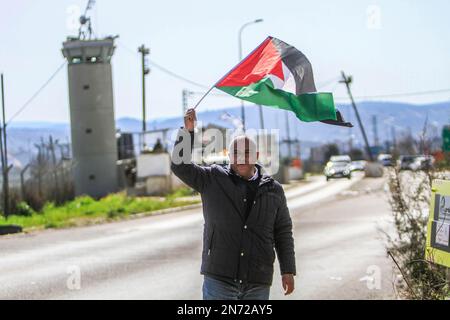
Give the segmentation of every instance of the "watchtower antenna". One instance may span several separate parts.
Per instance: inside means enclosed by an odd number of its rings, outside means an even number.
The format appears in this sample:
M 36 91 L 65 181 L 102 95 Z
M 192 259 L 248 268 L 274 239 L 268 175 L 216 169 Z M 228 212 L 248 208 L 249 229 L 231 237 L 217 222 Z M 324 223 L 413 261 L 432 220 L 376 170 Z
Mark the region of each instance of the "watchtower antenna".
M 89 0 L 83 15 L 81 15 L 79 19 L 80 25 L 78 38 L 81 40 L 85 40 L 86 38 L 91 39 L 92 35 L 91 18 L 87 16 L 88 11 L 94 6 L 95 2 L 95 0 Z

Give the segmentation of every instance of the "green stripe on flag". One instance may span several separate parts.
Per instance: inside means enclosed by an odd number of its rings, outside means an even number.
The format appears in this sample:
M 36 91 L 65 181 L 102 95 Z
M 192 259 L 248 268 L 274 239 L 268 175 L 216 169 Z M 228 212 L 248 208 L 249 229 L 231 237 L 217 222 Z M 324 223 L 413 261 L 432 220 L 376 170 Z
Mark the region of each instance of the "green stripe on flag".
M 298 119 L 307 122 L 323 120 L 336 120 L 336 113 L 332 93 L 306 93 L 298 96 L 289 92 L 274 88 L 272 83 L 268 77 L 258 82 L 245 87 L 216 87 L 219 89 L 233 96 L 254 103 L 286 110 L 294 112 Z

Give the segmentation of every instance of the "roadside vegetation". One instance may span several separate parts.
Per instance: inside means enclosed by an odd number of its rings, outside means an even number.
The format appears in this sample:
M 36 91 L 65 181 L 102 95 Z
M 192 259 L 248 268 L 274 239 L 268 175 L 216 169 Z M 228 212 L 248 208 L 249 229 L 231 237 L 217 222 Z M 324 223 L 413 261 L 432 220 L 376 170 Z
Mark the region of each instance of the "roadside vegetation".
M 188 188 L 180 188 L 164 197 L 133 197 L 127 196 L 124 192 L 111 194 L 98 200 L 96 200 L 88 196 L 81 196 L 74 199 L 58 205 L 51 201 L 45 203 L 41 210 L 36 211 L 25 202 L 19 202 L 16 206 L 14 212 L 7 219 L 2 215 L 0 218 L 0 225 L 10 225 L 12 224 L 21 226 L 25 231 L 34 229 L 55 228 L 61 228 L 98 223 L 126 218 L 138 213 L 151 213 L 157 210 L 182 206 L 192 204 L 199 203 L 197 199 L 181 198 L 193 195 L 192 190 Z
M 433 169 L 422 171 L 401 171 L 397 168 L 392 168 L 389 173 L 390 202 L 393 214 L 397 235 L 389 238 L 388 252 L 395 261 L 403 279 L 400 286 L 396 285 L 397 292 L 400 298 L 425 300 L 438 299 L 448 299 L 450 295 L 449 283 L 446 279 L 446 268 L 425 260 L 427 226 L 431 196 L 431 184 L 434 179 L 449 179 L 450 173 L 448 165 L 441 164 Z

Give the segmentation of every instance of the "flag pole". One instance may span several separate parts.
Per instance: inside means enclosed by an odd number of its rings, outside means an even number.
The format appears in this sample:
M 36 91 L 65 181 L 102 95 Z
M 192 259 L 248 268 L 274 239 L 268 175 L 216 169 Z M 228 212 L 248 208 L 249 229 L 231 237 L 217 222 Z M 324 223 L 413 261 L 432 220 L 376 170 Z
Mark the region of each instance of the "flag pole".
M 200 99 L 196 104 L 193 109 L 195 110 L 202 100 L 211 92 L 214 87 L 230 74 L 244 61 L 250 56 L 269 39 L 273 39 L 271 38 L 273 37 L 269 36 L 259 45 L 253 50 L 242 60 L 237 64 L 227 73 L 212 86 Z
M 195 110 L 197 107 L 201 102 L 212 90 L 215 86 L 217 84 L 214 84 L 199 100 L 196 104 L 193 109 Z

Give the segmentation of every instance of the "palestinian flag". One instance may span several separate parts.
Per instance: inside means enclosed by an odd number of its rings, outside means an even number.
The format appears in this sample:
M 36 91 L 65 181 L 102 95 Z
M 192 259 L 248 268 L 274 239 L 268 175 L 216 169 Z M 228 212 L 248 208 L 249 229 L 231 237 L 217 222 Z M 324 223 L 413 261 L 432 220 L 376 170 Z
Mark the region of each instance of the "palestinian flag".
M 340 114 L 337 114 L 334 104 L 332 93 L 318 93 L 315 86 L 312 67 L 305 55 L 292 46 L 278 39 L 269 36 L 268 38 L 218 82 L 215 87 L 235 97 L 257 104 L 274 107 L 291 111 L 295 113 L 298 119 L 308 122 L 313 121 L 322 121 L 326 123 L 348 126 L 343 120 Z

